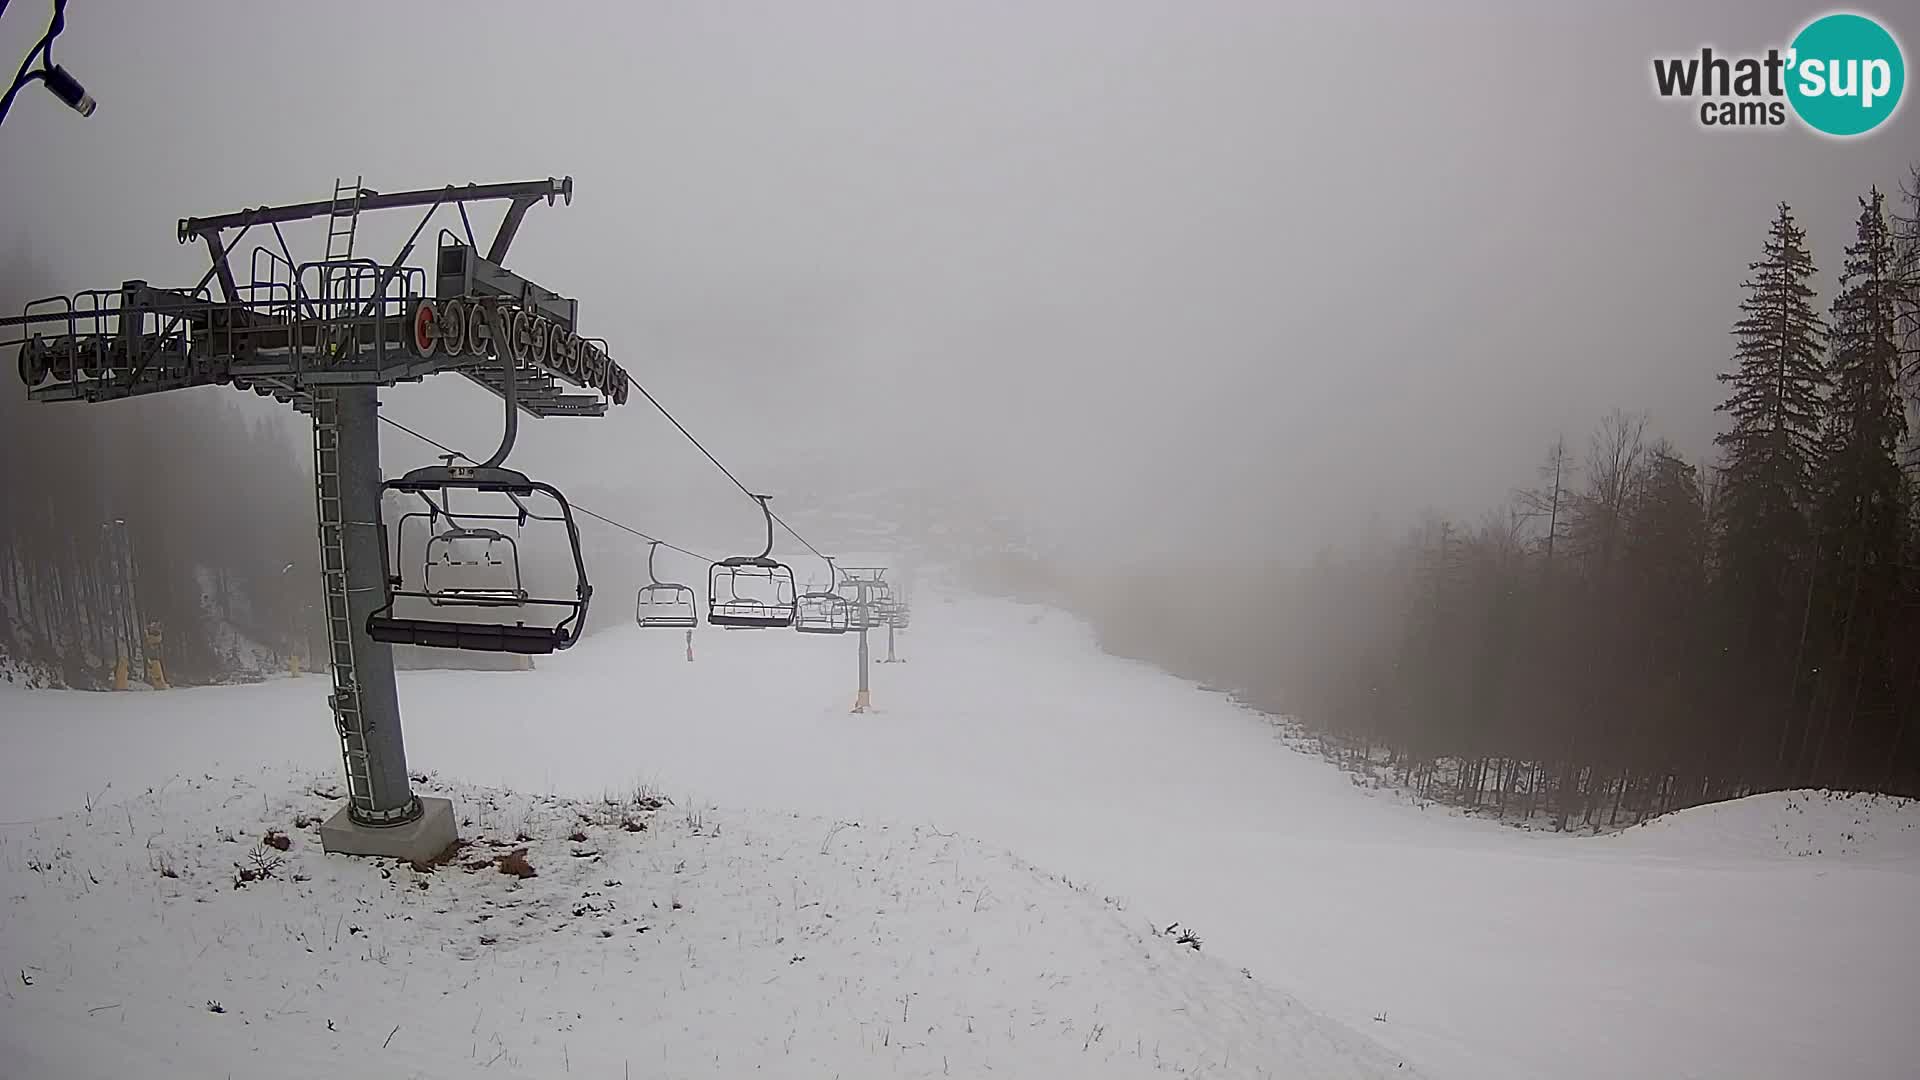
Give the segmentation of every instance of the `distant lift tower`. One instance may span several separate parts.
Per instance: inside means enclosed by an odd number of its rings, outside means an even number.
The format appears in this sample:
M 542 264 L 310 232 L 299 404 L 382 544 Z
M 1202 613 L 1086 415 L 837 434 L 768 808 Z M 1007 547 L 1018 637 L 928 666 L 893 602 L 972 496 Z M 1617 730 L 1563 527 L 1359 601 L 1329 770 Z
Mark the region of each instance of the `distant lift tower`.
M 871 659 L 868 630 L 881 625 L 880 608 L 890 600 L 890 587 L 884 579 L 886 567 L 848 567 L 840 569 L 839 593 L 853 605 L 852 624 L 858 631 L 858 687 L 852 713 L 865 713 L 871 709 L 870 682 L 869 676 Z
M 627 376 L 598 341 L 577 334 L 577 304 L 505 268 L 503 261 L 527 211 L 539 202 L 571 201 L 572 180 L 457 186 L 386 194 L 337 182 L 331 199 L 178 221 L 177 240 L 204 242 L 212 264 L 190 289 L 164 289 L 133 279 L 113 288 L 30 302 L 19 316 L 0 318 L 0 328 L 23 328 L 0 346 L 19 345 L 18 370 L 32 401 L 97 403 L 203 385 L 227 385 L 273 398 L 312 416 L 317 483 L 316 506 L 333 685 L 330 703 L 342 745 L 348 802 L 321 830 L 326 851 L 426 859 L 454 843 L 457 831 L 449 801 L 414 796 L 405 759 L 391 647 L 395 620 L 379 616 L 391 608 L 395 580 L 387 570 L 378 439 L 378 388 L 449 371 L 463 376 L 503 399 L 507 421 L 502 446 L 487 463 L 426 471 L 493 487 L 513 499 L 537 485 L 500 466 L 511 446 L 517 410 L 535 416 L 599 416 L 627 399 Z M 360 217 L 370 211 L 421 208 L 425 212 L 396 255 L 382 262 L 355 252 Z M 298 262 L 280 226 L 313 218 L 326 220 L 325 257 Z M 489 647 L 539 652 L 572 643 L 568 636 L 501 631 Z M 493 202 L 508 204 L 484 256 L 475 240 L 469 205 Z M 462 231 L 439 230 L 431 271 L 410 263 L 424 229 L 444 210 Z M 255 229 L 266 243 L 253 247 L 244 284 L 233 252 Z

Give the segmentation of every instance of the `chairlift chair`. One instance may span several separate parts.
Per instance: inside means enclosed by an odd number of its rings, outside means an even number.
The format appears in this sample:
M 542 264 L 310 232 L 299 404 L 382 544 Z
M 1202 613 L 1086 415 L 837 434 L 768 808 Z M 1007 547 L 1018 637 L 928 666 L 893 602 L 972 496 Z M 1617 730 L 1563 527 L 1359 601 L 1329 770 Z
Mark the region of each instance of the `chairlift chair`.
M 772 516 L 767 504 L 771 496 L 755 496 L 766 518 L 766 547 L 759 556 L 732 556 L 711 565 L 709 575 L 708 623 L 726 629 L 782 629 L 794 626 L 797 606 L 792 570 L 771 557 L 773 542 Z
M 639 589 L 636 608 L 636 618 L 639 626 L 645 628 L 692 629 L 698 625 L 697 603 L 693 589 L 683 584 L 659 581 L 654 569 L 654 560 L 660 541 L 654 540 L 649 548 L 648 567 L 649 583 Z
M 585 628 L 591 588 L 584 563 L 579 531 L 567 501 L 559 490 L 503 466 L 518 433 L 518 359 L 512 350 L 500 349 L 504 431 L 497 449 L 486 461 L 467 466 L 452 464 L 459 454 L 447 453 L 441 465 L 423 467 L 383 483 L 378 508 L 385 586 L 384 604 L 368 615 L 364 630 L 376 643 L 540 655 L 571 647 Z M 521 579 L 517 541 L 509 541 L 488 522 L 508 522 L 524 538 L 527 526 L 537 523 L 536 534 L 560 532 L 570 552 L 574 583 L 572 595 L 534 595 Z M 437 534 L 444 557 L 438 590 L 432 584 L 435 542 L 429 539 L 417 579 L 405 572 L 412 565 L 406 557 L 409 522 L 424 521 L 431 532 L 443 515 L 458 535 Z M 392 531 L 387 528 L 387 493 L 418 499 L 426 511 L 403 514 Z M 483 314 L 492 341 L 508 342 L 507 313 L 496 304 L 474 307 Z M 456 578 L 470 572 L 501 575 L 485 588 L 448 584 L 450 569 Z M 456 490 L 480 496 L 481 509 L 453 508 L 449 499 Z M 501 541 L 512 545 L 511 590 L 502 590 L 508 564 L 496 557 Z M 478 560 L 454 559 L 458 548 L 484 544 Z M 427 609 L 416 615 L 396 613 L 396 605 L 424 601 Z M 485 611 L 512 618 L 512 622 L 490 621 L 478 616 Z M 536 500 L 543 510 L 549 503 L 558 510 L 539 514 L 527 504 Z M 527 617 L 535 613 L 556 616 L 530 624 Z M 460 611 L 475 613 L 473 618 L 453 618 Z
M 813 634 L 843 634 L 852 629 L 853 607 L 844 597 L 826 586 L 816 589 L 811 589 L 797 598 L 794 628 L 799 632 Z M 833 558 L 827 558 L 829 586 L 837 579 Z
M 561 491 L 517 471 L 495 466 L 457 466 L 448 464 L 418 468 L 383 484 L 383 491 L 418 499 L 427 509 L 402 515 L 392 533 L 392 547 L 387 546 L 386 499 L 381 499 L 383 555 L 389 555 L 385 603 L 367 618 L 366 631 L 373 640 L 384 643 L 480 651 L 544 654 L 571 647 L 583 630 L 591 589 L 584 564 L 577 524 Z M 509 522 L 522 531 L 533 522 L 548 526 L 543 532 L 562 531 L 569 547 L 575 584 L 572 595 L 533 595 L 520 577 L 518 543 L 483 522 Z M 431 534 L 417 579 L 404 571 L 414 564 L 404 558 L 412 522 L 423 522 Z M 483 509 L 452 508 L 448 499 L 456 491 L 487 495 Z M 401 615 L 395 609 L 402 603 L 420 602 L 445 614 Z M 480 612 L 513 608 L 514 622 L 491 622 L 478 617 Z M 537 513 L 528 503 L 536 498 L 557 508 L 557 512 Z M 442 516 L 453 528 L 432 533 Z M 556 615 L 549 625 L 545 619 L 527 620 L 536 613 Z M 475 612 L 475 619 L 453 617 L 462 610 Z M 498 558 L 503 543 L 512 561 Z M 392 572 L 398 562 L 403 572 Z
M 428 602 L 434 606 L 471 606 L 494 607 L 523 605 L 528 595 L 522 584 L 517 542 L 496 529 L 473 529 L 455 525 L 428 538 L 423 576 Z

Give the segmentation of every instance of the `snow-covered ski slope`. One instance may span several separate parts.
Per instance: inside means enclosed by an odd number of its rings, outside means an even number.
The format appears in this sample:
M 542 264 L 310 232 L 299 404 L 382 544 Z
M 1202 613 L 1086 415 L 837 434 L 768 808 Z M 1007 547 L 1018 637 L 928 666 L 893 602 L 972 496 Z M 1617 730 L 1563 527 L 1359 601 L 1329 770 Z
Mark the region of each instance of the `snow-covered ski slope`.
M 738 1075 L 743 1060 L 786 1075 L 1127 1075 L 1158 1068 L 1221 1076 L 1412 1074 L 1471 1080 L 1554 1077 L 1906 1078 L 1919 1058 L 1920 807 L 1893 801 L 1792 792 L 1696 809 L 1612 837 L 1576 838 L 1518 830 L 1364 791 L 1223 697 L 1100 652 L 1081 623 L 1053 611 L 921 585 L 899 664 L 873 667 L 875 713 L 853 716 L 853 640 L 699 630 L 691 665 L 678 632 L 609 631 L 529 672 L 408 672 L 400 677 L 412 766 L 453 783 L 585 799 L 651 782 L 676 800 L 643 834 L 591 825 L 583 846 L 536 827 L 531 857 L 543 873 L 520 887 L 521 926 L 478 958 L 474 900 L 515 896 L 500 874 L 442 869 L 416 898 L 373 870 L 319 857 L 299 832 L 291 855 L 312 881 L 218 886 L 201 907 L 153 899 L 186 888 L 149 868 L 147 831 L 163 821 L 175 858 L 213 874 L 244 856 L 210 830 L 257 831 L 311 803 L 282 774 L 334 775 L 337 754 L 317 677 L 246 687 L 119 695 L 0 691 L 0 819 L 79 815 L 0 830 L 7 899 L 0 960 L 45 969 L 36 987 L 10 986 L 6 1038 L 44 1055 L 112 1015 L 111 964 L 161 971 L 197 1006 L 196 967 L 217 953 L 249 1020 L 296 1038 L 278 1019 L 357 998 L 351 1038 L 324 1029 L 290 1045 L 320 1061 L 337 1045 L 372 1049 L 395 1023 L 420 1026 L 393 1075 L 463 1075 L 466 1067 L 550 1075 L 588 1053 L 595 1075 Z M 403 927 L 379 939 L 392 952 L 439 943 L 449 959 L 419 966 L 327 963 L 313 912 L 348 904 Z M 124 917 L 157 940 L 116 958 L 82 928 L 123 909 L 99 892 L 144 898 Z M 863 918 L 860 930 L 781 955 L 815 926 L 806 890 Z M 682 861 L 716 920 L 693 927 L 664 898 Z M 401 979 L 425 980 L 453 1011 L 404 1020 Z M 1007 1037 L 970 1045 L 961 1013 L 989 999 Z M 96 977 L 61 1006 L 37 997 L 71 965 Z M 513 811 L 480 811 L 466 835 L 511 841 Z M 525 914 L 543 889 L 611 910 Z M 177 775 L 157 808 L 102 812 Z M 1177 921 L 1203 938 L 1198 955 L 1149 930 Z M 718 837 L 684 819 L 703 800 Z M 504 797 L 456 785 L 463 807 Z M 1122 1032 L 1160 1032 L 1159 1056 Z M 576 861 L 571 847 L 596 850 L 604 865 Z M 602 925 L 620 951 L 593 952 Z M 202 778 L 245 776 L 234 792 Z M 205 957 L 209 926 L 229 928 Z M 735 1028 L 709 1013 L 740 1008 Z M 687 1052 L 705 1039 L 719 1058 Z
M 2 879 L 13 899 L 0 938 L 13 984 L 0 1037 L 0 1076 L 90 1079 L 246 1076 L 331 1080 L 350 1066 L 371 1076 L 792 1077 L 1278 1075 L 1372 1078 L 1407 1075 L 1398 1058 L 1354 1032 L 1152 929 L 1118 902 L 1056 879 L 967 839 L 929 829 L 667 804 L 630 792 L 586 802 L 427 782 L 425 790 L 455 799 L 471 843 L 438 867 L 325 857 L 308 825 L 332 807 L 309 776 L 273 769 L 238 781 L 182 779 L 10 842 Z M 235 864 L 257 875 L 237 884 Z

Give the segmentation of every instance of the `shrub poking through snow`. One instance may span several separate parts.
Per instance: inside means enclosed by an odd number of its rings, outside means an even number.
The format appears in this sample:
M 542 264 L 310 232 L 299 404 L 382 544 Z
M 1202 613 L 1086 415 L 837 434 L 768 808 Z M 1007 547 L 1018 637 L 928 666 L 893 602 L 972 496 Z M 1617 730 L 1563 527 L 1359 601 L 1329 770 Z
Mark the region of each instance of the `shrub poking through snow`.
M 268 846 L 283 852 L 289 851 L 292 845 L 290 837 L 286 834 L 276 829 L 270 829 L 261 842 Z
M 1171 924 L 1162 931 L 1162 935 L 1174 937 L 1177 944 L 1185 945 L 1197 951 L 1201 948 L 1202 940 L 1197 933 L 1190 928 L 1181 927 L 1180 923 L 1176 922 Z
M 236 875 L 234 887 L 239 889 L 248 883 L 272 878 L 284 863 L 283 857 L 262 844 L 254 846 L 243 863 L 236 863 Z

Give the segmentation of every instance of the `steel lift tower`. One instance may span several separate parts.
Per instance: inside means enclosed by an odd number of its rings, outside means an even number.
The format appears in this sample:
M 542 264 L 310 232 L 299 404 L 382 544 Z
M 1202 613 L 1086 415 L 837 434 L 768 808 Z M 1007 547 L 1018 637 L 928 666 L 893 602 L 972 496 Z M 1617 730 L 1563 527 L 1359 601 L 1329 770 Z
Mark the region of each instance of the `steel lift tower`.
M 843 596 L 848 589 L 854 592 L 852 599 L 854 608 L 852 622 L 859 635 L 858 660 L 859 667 L 857 696 L 851 713 L 865 713 L 871 708 L 870 685 L 870 651 L 868 630 L 880 625 L 879 607 L 890 597 L 890 587 L 884 579 L 886 567 L 848 567 L 840 569 L 840 588 Z
M 501 466 L 513 442 L 516 416 L 599 416 L 627 399 L 628 375 L 607 356 L 603 342 L 578 336 L 576 303 L 505 268 L 504 258 L 528 210 L 538 203 L 571 202 L 572 179 L 457 186 L 386 194 L 339 182 L 328 200 L 179 220 L 177 241 L 204 243 L 211 265 L 191 288 L 158 288 L 136 278 L 113 288 L 30 302 L 20 315 L 0 318 L 0 347 L 18 344 L 18 371 L 33 401 L 98 403 L 204 385 L 223 385 L 273 398 L 312 416 L 317 520 L 332 680 L 330 703 L 342 747 L 348 804 L 322 827 L 323 847 L 332 852 L 430 860 L 456 841 L 451 803 L 413 794 L 405 757 L 390 642 L 452 644 L 432 630 L 453 624 L 390 619 L 396 579 L 388 573 L 378 436 L 379 388 L 444 372 L 460 374 L 503 399 L 507 419 L 501 447 L 486 464 L 424 468 L 386 485 L 404 490 L 465 485 L 517 498 L 541 486 Z M 359 219 L 366 213 L 411 208 L 424 212 L 399 252 L 384 262 L 355 253 Z M 577 621 L 568 631 L 545 634 L 520 629 L 462 639 L 456 647 L 535 652 L 567 647 L 578 635 L 589 588 L 581 574 Z M 327 223 L 325 257 L 296 261 L 280 225 L 317 218 Z M 484 255 L 475 240 L 469 206 L 498 201 L 507 207 Z M 423 231 L 443 211 L 462 231 L 439 230 L 431 270 L 411 263 Z M 243 283 L 233 252 L 250 233 L 268 241 L 252 248 Z

